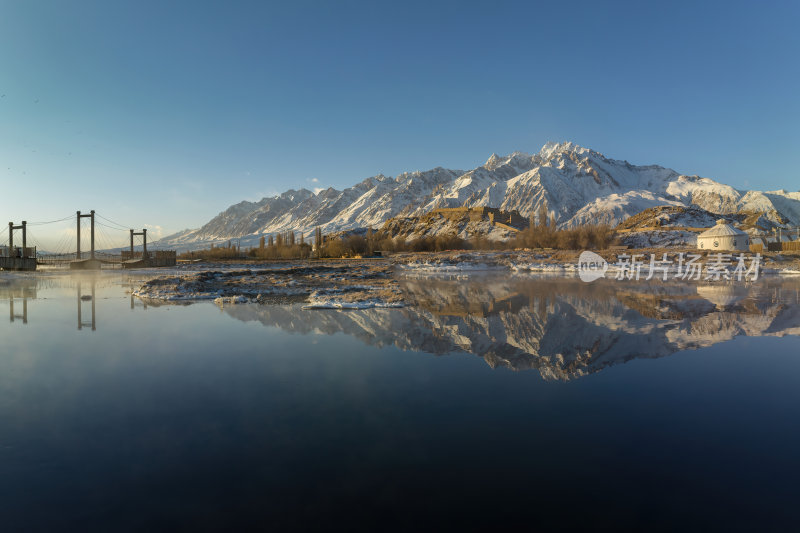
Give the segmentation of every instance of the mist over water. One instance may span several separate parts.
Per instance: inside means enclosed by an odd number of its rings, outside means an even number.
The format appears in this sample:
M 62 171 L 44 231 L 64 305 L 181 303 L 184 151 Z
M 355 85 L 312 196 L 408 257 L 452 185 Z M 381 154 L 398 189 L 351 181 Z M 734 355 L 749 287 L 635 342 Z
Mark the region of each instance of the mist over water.
M 130 297 L 129 289 L 147 274 L 103 272 L 95 275 L 2 275 L 0 282 L 0 340 L 0 515 L 16 530 L 272 527 L 276 529 L 411 529 L 423 523 L 438 527 L 497 527 L 514 524 L 528 528 L 601 525 L 681 527 L 690 521 L 699 527 L 779 529 L 791 523 L 799 469 L 800 281 L 767 277 L 749 285 L 583 282 L 559 277 L 490 275 L 455 278 L 407 277 L 401 280 L 408 304 L 405 308 L 342 311 L 302 309 L 300 305 L 157 305 Z

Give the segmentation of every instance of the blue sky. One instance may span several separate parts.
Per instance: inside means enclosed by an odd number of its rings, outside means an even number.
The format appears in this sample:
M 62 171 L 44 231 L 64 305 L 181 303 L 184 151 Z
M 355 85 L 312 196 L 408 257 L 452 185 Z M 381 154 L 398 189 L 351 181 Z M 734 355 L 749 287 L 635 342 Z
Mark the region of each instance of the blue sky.
M 800 3 L 496 2 L 161 2 L 0 0 L 0 214 L 0 221 L 47 221 L 91 208 L 120 223 L 167 233 L 200 225 L 231 204 L 302 187 L 347 187 L 369 176 L 442 166 L 466 169 L 482 164 L 492 152 L 536 151 L 548 140 L 569 140 L 635 164 L 660 164 L 684 173 L 705 175 L 740 188 L 797 190 L 800 186 L 797 163 L 800 80 Z M 48 246 L 70 227 L 42 226 L 33 232 L 40 245 Z

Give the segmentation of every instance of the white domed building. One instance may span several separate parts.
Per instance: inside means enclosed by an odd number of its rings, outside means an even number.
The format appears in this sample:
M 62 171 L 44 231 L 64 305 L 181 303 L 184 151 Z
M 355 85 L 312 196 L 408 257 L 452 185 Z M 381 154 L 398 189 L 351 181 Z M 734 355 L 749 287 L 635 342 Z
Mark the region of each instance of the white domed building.
M 750 239 L 746 233 L 728 224 L 726 220 L 720 218 L 715 226 L 697 236 L 697 247 L 699 250 L 712 251 L 749 251 Z

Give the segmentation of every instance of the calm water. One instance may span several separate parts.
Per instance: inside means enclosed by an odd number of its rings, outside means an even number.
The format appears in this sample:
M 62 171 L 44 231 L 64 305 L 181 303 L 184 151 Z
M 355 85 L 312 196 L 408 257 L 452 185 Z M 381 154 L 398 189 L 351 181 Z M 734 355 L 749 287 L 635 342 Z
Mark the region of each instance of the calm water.
M 297 306 L 146 305 L 125 293 L 132 280 L 124 274 L 11 276 L 0 272 L 0 363 L 0 516 L 4 531 L 226 529 L 247 526 L 284 530 L 469 528 L 516 529 L 610 526 L 664 530 L 702 527 L 729 530 L 795 530 L 795 505 L 800 493 L 800 280 L 762 280 L 749 287 L 594 283 L 552 278 L 472 277 L 468 279 L 407 279 L 403 283 L 414 305 L 401 309 L 353 311 L 306 311 Z

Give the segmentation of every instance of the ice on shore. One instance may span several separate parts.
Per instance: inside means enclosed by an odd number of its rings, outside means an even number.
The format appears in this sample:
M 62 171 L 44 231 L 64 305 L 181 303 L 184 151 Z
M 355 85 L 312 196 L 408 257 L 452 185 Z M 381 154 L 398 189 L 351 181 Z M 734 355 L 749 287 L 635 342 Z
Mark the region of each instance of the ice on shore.
M 399 308 L 405 305 L 403 302 L 389 302 L 375 298 L 358 301 L 347 301 L 340 298 L 330 297 L 322 297 L 318 298 L 310 298 L 308 304 L 302 306 L 303 309 L 360 309 L 383 308 Z
M 500 265 L 492 265 L 484 263 L 474 263 L 466 261 L 452 263 L 443 263 L 415 262 L 399 265 L 400 269 L 416 272 L 449 273 L 467 271 L 483 271 L 504 269 L 507 267 Z
M 220 306 L 224 306 L 226 304 L 239 304 L 246 303 L 250 302 L 250 299 L 244 296 L 241 295 L 237 296 L 219 297 L 214 299 L 214 303 Z

